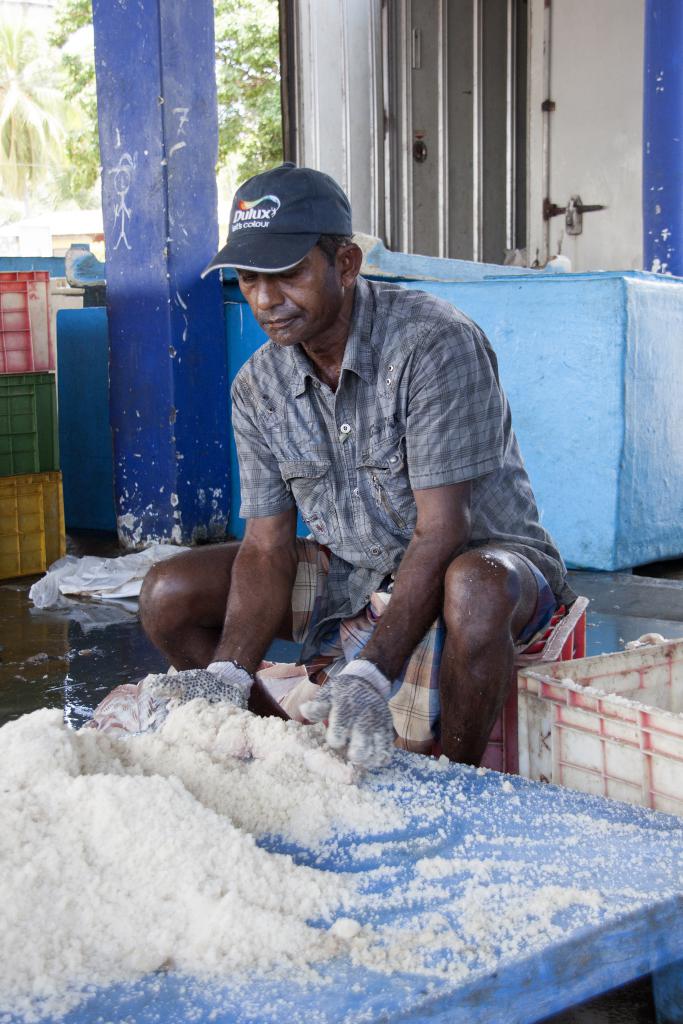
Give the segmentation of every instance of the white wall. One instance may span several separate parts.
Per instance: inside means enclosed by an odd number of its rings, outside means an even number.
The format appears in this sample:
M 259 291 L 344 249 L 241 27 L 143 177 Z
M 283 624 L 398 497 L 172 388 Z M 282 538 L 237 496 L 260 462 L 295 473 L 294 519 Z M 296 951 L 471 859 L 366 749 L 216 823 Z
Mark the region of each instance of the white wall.
M 555 0 L 545 9 L 543 0 L 530 0 L 529 192 L 528 218 L 531 258 L 537 254 L 541 263 L 560 250 L 571 259 L 574 271 L 642 268 L 642 153 L 644 0 Z M 546 226 L 541 215 L 544 196 L 561 207 L 576 193 L 586 204 L 604 204 L 608 209 L 584 215 L 582 235 L 567 236 L 563 216 L 553 217 Z M 541 103 L 548 97 L 556 103 L 555 111 L 543 115 Z

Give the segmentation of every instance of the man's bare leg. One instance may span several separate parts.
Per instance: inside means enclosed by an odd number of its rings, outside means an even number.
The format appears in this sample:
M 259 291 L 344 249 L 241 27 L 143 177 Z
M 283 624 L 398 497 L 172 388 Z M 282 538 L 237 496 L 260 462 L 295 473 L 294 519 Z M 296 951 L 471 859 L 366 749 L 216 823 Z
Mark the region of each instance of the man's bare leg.
M 446 573 L 443 612 L 447 633 L 440 671 L 441 741 L 443 752 L 450 760 L 478 766 L 484 753 L 491 730 L 503 707 L 510 687 L 514 662 L 514 641 L 530 620 L 536 607 L 538 588 L 534 575 L 525 563 L 504 549 L 489 546 L 468 550 L 454 559 Z
M 212 661 L 224 624 L 232 566 L 239 547 L 239 541 L 198 547 L 153 566 L 146 575 L 140 596 L 140 615 L 143 627 L 151 641 L 168 659 L 171 665 L 180 670 L 207 666 Z M 259 683 L 254 683 L 248 705 L 253 712 L 264 715 L 271 714 L 287 717 Z M 279 638 L 292 640 L 291 611 L 278 633 Z

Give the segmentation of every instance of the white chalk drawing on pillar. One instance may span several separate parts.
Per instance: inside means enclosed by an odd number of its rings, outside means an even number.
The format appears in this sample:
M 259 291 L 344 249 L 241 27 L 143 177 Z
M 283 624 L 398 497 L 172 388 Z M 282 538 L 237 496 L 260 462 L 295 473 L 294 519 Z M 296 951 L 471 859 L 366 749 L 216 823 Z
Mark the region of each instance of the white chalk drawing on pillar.
M 189 107 L 177 107 L 173 109 L 173 114 L 178 116 L 177 133 L 178 136 L 185 134 L 185 127 L 189 122 Z
M 177 107 L 172 109 L 174 115 L 178 118 L 178 122 L 176 126 L 176 135 L 179 140 L 172 145 L 169 151 L 169 157 L 182 148 L 186 147 L 187 142 L 179 137 L 185 135 L 185 128 L 189 123 L 189 107 Z
M 127 204 L 126 199 L 133 180 L 133 176 L 137 163 L 137 153 L 133 156 L 126 151 L 121 156 L 116 167 L 109 169 L 108 173 L 114 175 L 114 186 L 118 199 L 114 207 L 114 222 L 119 228 L 119 235 L 114 245 L 116 251 L 122 241 L 128 250 L 132 249 L 126 234 L 127 223 L 132 218 L 132 211 Z

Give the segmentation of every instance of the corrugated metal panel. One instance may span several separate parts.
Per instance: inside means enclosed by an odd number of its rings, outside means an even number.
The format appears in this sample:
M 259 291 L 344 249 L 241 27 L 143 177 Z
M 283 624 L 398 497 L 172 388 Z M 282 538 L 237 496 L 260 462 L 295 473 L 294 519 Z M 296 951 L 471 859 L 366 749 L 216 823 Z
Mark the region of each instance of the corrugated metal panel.
M 524 246 L 524 210 L 517 197 L 524 194 L 524 160 L 518 156 L 524 153 L 526 65 L 518 71 L 518 61 L 526 61 L 526 0 L 396 0 L 387 6 L 386 26 L 388 74 L 385 100 L 389 114 L 389 171 L 391 206 L 388 241 L 392 248 L 445 257 L 502 263 L 505 249 Z
M 518 91 L 515 77 L 516 37 L 527 25 L 518 15 L 526 0 L 288 0 L 282 0 L 288 11 L 287 30 L 295 75 L 289 74 L 288 118 L 297 128 L 288 134 L 292 154 L 298 162 L 327 171 L 345 187 L 352 201 L 356 229 L 382 237 L 391 249 L 437 256 L 503 262 L 504 249 L 522 245 L 518 196 L 525 186 L 517 181 L 517 134 L 524 129 L 525 90 Z
M 297 124 L 296 139 L 296 162 L 328 172 L 345 188 L 351 200 L 356 230 L 384 237 L 384 119 L 382 101 L 382 51 L 381 28 L 382 13 L 380 0 L 298 0 L 294 9 L 293 25 L 296 74 L 295 116 Z

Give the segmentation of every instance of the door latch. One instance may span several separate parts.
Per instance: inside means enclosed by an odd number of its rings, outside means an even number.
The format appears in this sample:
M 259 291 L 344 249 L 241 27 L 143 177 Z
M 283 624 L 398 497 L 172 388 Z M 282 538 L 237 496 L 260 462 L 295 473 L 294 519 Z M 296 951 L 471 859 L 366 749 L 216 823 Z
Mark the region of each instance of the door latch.
M 580 235 L 583 230 L 582 218 L 584 213 L 596 212 L 607 208 L 603 204 L 584 204 L 579 195 L 571 196 L 566 207 L 561 207 L 553 203 L 547 198 L 543 200 L 543 219 L 546 221 L 555 216 L 564 215 L 567 235 Z

